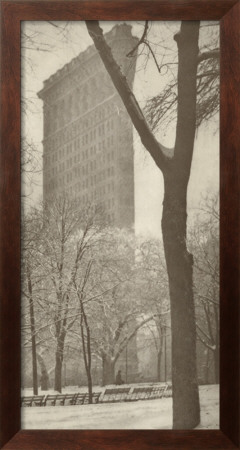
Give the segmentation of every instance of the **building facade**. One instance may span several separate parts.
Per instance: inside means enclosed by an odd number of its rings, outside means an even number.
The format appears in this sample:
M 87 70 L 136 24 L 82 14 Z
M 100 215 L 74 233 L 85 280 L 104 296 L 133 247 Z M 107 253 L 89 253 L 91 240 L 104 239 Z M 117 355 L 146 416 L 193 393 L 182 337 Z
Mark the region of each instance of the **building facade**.
M 45 202 L 57 196 L 65 194 L 79 202 L 81 208 L 87 204 L 100 206 L 104 212 L 108 222 L 119 227 L 134 225 L 134 169 L 133 130 L 131 122 L 119 96 L 94 46 L 87 49 L 44 82 L 44 88 L 37 94 L 43 101 L 44 130 L 43 149 L 43 198 Z M 115 25 L 105 36 L 112 49 L 114 55 L 130 85 L 133 84 L 136 62 L 136 57 L 130 58 L 126 56 L 129 51 L 133 49 L 138 39 L 132 36 L 130 24 Z
M 132 123 L 118 94 L 93 44 L 44 82 L 43 88 L 38 94 L 39 98 L 43 100 L 43 198 L 44 202 L 48 202 L 62 195 L 67 195 L 71 199 L 76 200 L 80 209 L 88 205 L 100 207 L 104 214 L 107 222 L 120 228 L 134 226 L 134 164 L 133 131 Z M 136 66 L 136 57 L 127 57 L 128 52 L 133 49 L 138 41 L 132 34 L 130 25 L 123 24 L 114 26 L 111 31 L 105 34 L 106 40 L 112 49 L 113 55 L 131 87 L 133 84 Z M 136 336 L 129 344 L 125 353 L 119 358 L 117 369 L 121 368 L 126 381 L 133 380 L 138 371 L 138 363 L 136 347 Z

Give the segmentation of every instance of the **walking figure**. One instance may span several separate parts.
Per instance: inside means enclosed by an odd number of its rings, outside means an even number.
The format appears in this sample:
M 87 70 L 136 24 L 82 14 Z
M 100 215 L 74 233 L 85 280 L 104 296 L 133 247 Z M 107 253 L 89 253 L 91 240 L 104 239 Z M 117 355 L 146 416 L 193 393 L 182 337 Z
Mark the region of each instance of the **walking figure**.
M 118 372 L 116 378 L 116 385 L 120 385 L 125 383 L 124 382 L 121 376 L 121 370 L 118 370 Z

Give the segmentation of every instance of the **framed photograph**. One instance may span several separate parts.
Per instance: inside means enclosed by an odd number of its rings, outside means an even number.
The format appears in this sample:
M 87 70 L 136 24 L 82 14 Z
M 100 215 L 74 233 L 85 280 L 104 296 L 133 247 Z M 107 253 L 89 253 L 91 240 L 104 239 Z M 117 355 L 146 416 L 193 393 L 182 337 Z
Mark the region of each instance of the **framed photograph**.
M 7 449 L 72 448 L 103 448 L 230 449 L 239 448 L 239 222 L 240 22 L 240 2 L 235 0 L 193 1 L 84 1 L 3 1 L 1 5 L 1 144 L 1 250 L 0 255 L 1 273 L 1 446 Z

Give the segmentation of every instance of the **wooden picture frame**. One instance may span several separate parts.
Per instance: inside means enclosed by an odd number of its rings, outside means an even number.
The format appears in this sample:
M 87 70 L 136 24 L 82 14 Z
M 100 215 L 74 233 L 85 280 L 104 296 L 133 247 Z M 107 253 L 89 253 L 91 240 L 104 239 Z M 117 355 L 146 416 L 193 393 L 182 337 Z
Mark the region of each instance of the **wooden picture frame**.
M 167 449 L 230 449 L 239 448 L 239 312 L 239 286 L 240 226 L 239 220 L 240 100 L 239 82 L 240 74 L 240 2 L 236 0 L 138 0 L 80 1 L 49 0 L 35 1 L 21 0 L 15 1 L 1 0 L 2 37 L 1 96 L 1 189 L 0 193 L 1 215 L 0 289 L 1 301 L 0 329 L 1 361 L 1 448 L 14 450 L 65 449 L 148 449 L 152 448 Z M 87 20 L 220 20 L 221 32 L 221 151 L 220 205 L 221 219 L 220 227 L 221 281 L 220 316 L 221 320 L 220 397 L 220 430 L 173 431 L 165 430 L 108 430 L 94 431 L 60 430 L 26 430 L 20 431 L 20 230 L 20 87 L 20 22 L 27 20 Z

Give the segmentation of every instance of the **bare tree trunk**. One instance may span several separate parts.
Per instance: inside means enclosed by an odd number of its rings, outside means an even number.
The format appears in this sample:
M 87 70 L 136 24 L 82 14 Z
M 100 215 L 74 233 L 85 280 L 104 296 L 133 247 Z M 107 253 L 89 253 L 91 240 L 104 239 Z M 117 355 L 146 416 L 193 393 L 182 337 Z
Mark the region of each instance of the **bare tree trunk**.
M 93 403 L 92 402 L 92 381 L 91 370 L 87 370 L 88 387 L 89 400 L 89 404 Z
M 115 382 L 115 378 L 114 373 L 115 363 L 112 359 L 112 358 L 106 355 L 105 354 L 102 358 L 102 366 L 103 370 L 102 385 L 104 386 L 110 384 L 114 384 Z
M 205 378 L 204 383 L 207 384 L 208 384 L 209 374 L 209 350 L 207 347 L 206 352 L 206 363 Z
M 176 186 L 176 175 L 174 182 L 165 178 L 165 194 L 163 208 L 162 225 L 163 239 L 169 282 L 169 286 L 171 306 L 172 352 L 172 382 L 174 387 L 173 392 L 173 429 L 184 429 L 193 428 L 199 423 L 200 419 L 199 397 L 197 379 L 196 356 L 196 330 L 194 306 L 193 293 L 193 256 L 187 251 L 186 244 L 186 196 L 183 188 L 179 185 Z
M 88 325 L 87 327 L 87 350 L 88 360 L 87 373 L 88 385 L 89 403 L 90 405 L 92 402 L 92 382 L 91 365 L 91 354 L 90 337 L 90 331 Z
M 157 381 L 161 381 L 161 361 L 162 351 L 160 350 L 158 350 L 157 355 Z
M 214 358 L 215 376 L 215 382 L 218 383 L 219 383 L 219 312 L 217 307 L 215 307 L 214 310 L 215 318 L 216 330 L 215 339 L 215 343 L 216 347 L 214 353 Z
M 35 327 L 34 307 L 32 298 L 29 301 L 30 310 L 31 330 L 31 334 L 32 354 L 32 363 L 33 383 L 33 393 L 34 395 L 38 395 L 38 380 L 37 365 L 36 346 Z
M 54 389 L 60 393 L 62 392 L 62 371 L 63 355 L 64 345 L 65 335 L 63 334 L 62 333 L 58 339 L 57 348 L 55 358 L 55 374 Z
M 214 351 L 214 361 L 215 377 L 215 381 L 218 385 L 219 381 L 219 350 L 217 347 Z
M 200 421 L 200 409 L 197 376 L 196 345 L 196 325 L 193 292 L 193 257 L 188 251 L 186 246 L 187 232 L 187 190 L 191 167 L 196 125 L 196 86 L 199 28 L 199 22 L 182 22 L 180 31 L 175 37 L 178 47 L 178 115 L 174 156 L 171 167 L 163 172 L 165 189 L 162 220 L 162 229 L 165 255 L 168 274 L 171 310 L 172 348 L 172 373 L 173 395 L 173 429 L 190 429 L 196 427 Z
M 41 381 L 40 379 L 41 386 L 41 390 L 47 391 L 49 386 L 49 378 L 47 369 L 44 361 L 42 356 L 39 354 L 37 354 L 37 359 L 38 359 L 41 370 Z
M 58 351 L 56 352 L 55 369 L 55 375 L 54 390 L 58 391 L 60 394 L 62 391 L 62 358 Z
M 157 352 L 157 381 L 161 381 L 161 364 L 163 349 L 163 336 L 161 332 L 161 338 L 159 335 L 160 340 L 159 344 L 160 346 Z M 165 357 L 166 359 L 166 354 Z M 162 332 L 162 329 L 161 330 Z
M 33 393 L 34 395 L 38 395 L 38 381 L 37 366 L 37 362 L 36 341 L 36 337 L 35 320 L 34 307 L 32 295 L 32 286 L 30 272 L 27 268 L 28 283 L 29 299 L 30 325 L 31 323 L 31 337 L 32 359 L 32 365 L 33 387 Z
M 87 376 L 88 384 L 89 404 L 92 404 L 92 385 L 91 364 L 91 337 L 90 328 L 88 322 L 87 315 L 86 315 L 81 295 L 79 298 L 81 310 L 80 326 L 81 330 L 82 346 L 83 350 L 84 362 Z M 84 333 L 84 332 L 86 329 L 86 337 Z

